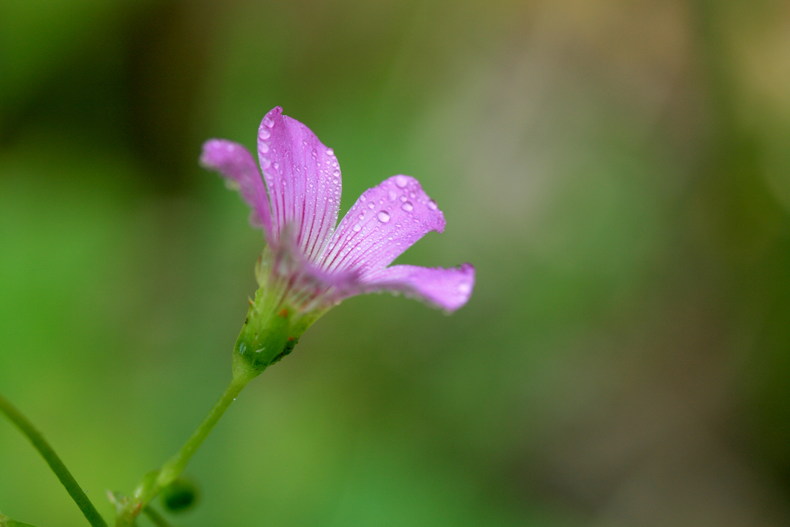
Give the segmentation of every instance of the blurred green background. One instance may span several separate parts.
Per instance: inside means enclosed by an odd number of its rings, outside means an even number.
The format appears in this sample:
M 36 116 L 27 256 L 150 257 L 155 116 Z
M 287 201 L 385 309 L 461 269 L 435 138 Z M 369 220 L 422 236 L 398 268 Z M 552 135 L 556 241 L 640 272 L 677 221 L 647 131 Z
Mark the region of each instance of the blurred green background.
M 377 295 L 348 300 L 310 328 L 296 352 L 248 387 L 188 468 L 203 493 L 199 505 L 173 523 L 185 526 L 546 526 L 790 526 L 790 4 L 779 1 L 411 1 L 339 2 L 12 0 L 0 3 L 0 388 L 46 433 L 89 494 L 109 516 L 105 490 L 131 491 L 144 471 L 159 465 L 187 438 L 229 379 L 230 351 L 254 289 L 253 264 L 261 248 L 261 233 L 248 227 L 246 206 L 196 163 L 203 139 L 225 137 L 253 147 L 260 117 L 275 104 L 312 128 L 338 155 L 344 174 L 343 211 L 363 190 L 396 173 L 414 174 L 445 211 L 447 231 L 429 235 L 398 261 L 433 266 L 474 262 L 479 272 L 471 303 L 450 318 L 411 300 Z M 9 424 L 0 422 L 0 511 L 40 527 L 86 524 L 37 454 Z

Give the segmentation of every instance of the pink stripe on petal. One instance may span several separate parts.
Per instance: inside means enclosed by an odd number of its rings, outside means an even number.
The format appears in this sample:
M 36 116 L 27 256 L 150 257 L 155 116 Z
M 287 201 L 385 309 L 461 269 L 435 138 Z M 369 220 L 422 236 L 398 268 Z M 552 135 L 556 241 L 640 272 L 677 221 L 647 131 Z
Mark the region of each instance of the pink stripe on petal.
M 238 190 L 243 198 L 252 209 L 251 219 L 252 223 L 263 228 L 269 242 L 273 241 L 272 236 L 272 224 L 268 198 L 260 173 L 251 154 L 242 146 L 231 141 L 214 139 L 204 143 L 200 161 L 202 165 L 209 169 L 217 171 L 226 178 L 227 182 Z
M 470 264 L 464 264 L 457 268 L 429 268 L 407 265 L 394 266 L 374 273 L 363 279 L 361 286 L 362 292 L 366 293 L 384 291 L 402 293 L 408 296 L 423 300 L 430 304 L 449 312 L 462 307 L 470 297 L 474 286 L 475 276 L 474 267 Z
M 258 135 L 258 155 L 272 205 L 273 227 L 278 237 L 287 223 L 294 225 L 297 245 L 309 259 L 315 258 L 323 249 L 337 221 L 341 188 L 340 168 L 332 150 L 323 145 L 311 130 L 298 121 L 283 115 L 281 107 L 277 107 L 266 114 L 261 123 Z
M 387 179 L 377 186 L 364 192 L 342 220 L 320 259 L 321 266 L 328 271 L 357 270 L 364 274 L 382 269 L 427 233 L 431 231 L 443 232 L 445 224 L 443 215 L 434 202 L 425 193 L 417 180 L 408 176 L 398 175 Z

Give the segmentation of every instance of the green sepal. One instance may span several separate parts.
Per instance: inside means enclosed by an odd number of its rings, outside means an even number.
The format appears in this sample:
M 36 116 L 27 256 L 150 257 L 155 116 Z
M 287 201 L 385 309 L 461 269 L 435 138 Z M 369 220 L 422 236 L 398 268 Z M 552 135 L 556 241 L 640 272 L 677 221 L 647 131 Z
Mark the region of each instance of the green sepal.
M 234 348 L 234 376 L 255 377 L 268 367 L 292 352 L 303 332 L 327 311 L 328 306 L 307 307 L 293 297 L 288 283 L 289 279 L 279 276 L 274 264 L 272 251 L 266 247 L 256 265 L 256 277 L 259 287 L 250 303 L 248 313 Z
M 277 301 L 277 293 L 270 288 L 261 288 L 256 291 L 255 298 L 251 303 L 248 313 L 234 348 L 234 367 L 241 367 L 249 374 L 257 375 L 281 356 L 287 347 L 291 323 L 292 313 L 286 308 L 278 308 Z

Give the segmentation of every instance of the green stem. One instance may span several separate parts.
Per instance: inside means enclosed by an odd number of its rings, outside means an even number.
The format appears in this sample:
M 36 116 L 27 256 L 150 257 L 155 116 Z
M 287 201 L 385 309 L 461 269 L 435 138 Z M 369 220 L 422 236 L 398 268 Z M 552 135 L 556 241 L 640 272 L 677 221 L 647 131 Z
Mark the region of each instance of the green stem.
M 169 460 L 162 467 L 157 478 L 156 484 L 159 489 L 163 488 L 172 483 L 181 474 L 191 458 L 201 445 L 227 409 L 246 385 L 250 379 L 234 377 L 227 388 L 208 415 L 178 452 Z
M 8 418 L 27 438 L 44 459 L 81 511 L 92 527 L 107 527 L 106 523 L 64 464 L 43 436 L 23 414 L 0 394 L 0 411 L 5 414 Z
M 143 513 L 147 516 L 156 527 L 171 527 L 168 521 L 160 514 L 156 510 L 149 506 L 148 506 L 143 509 Z
M 258 374 L 237 370 L 227 388 L 206 417 L 179 451 L 158 470 L 144 478 L 133 494 L 133 498 L 126 503 L 119 512 L 115 527 L 125 527 L 134 525 L 134 520 L 159 493 L 178 478 L 194 454 L 201 445 L 222 416 L 248 382 Z

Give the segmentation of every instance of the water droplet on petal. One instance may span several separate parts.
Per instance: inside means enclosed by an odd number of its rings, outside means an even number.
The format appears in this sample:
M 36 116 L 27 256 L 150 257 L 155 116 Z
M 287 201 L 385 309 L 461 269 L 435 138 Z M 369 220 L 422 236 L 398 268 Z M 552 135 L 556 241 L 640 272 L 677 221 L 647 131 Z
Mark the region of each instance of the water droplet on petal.
M 413 209 L 414 208 L 412 203 L 409 201 L 405 201 L 401 206 L 402 210 L 403 210 L 407 212 L 411 212 Z
M 466 294 L 470 292 L 471 288 L 470 284 L 466 283 L 462 283 L 458 284 L 457 289 L 459 293 Z
M 394 201 L 397 197 L 397 193 L 393 190 L 389 190 L 388 195 L 388 196 L 391 201 Z
M 386 223 L 390 221 L 390 214 L 386 211 L 381 210 L 377 215 L 377 219 L 382 223 Z
M 266 129 L 261 129 L 259 135 L 260 139 L 265 140 L 270 139 L 271 135 L 270 131 Z
M 432 210 L 436 210 L 439 208 L 434 200 L 429 200 L 427 204 L 428 208 Z
M 358 232 L 361 231 L 361 225 L 357 224 L 355 224 L 352 229 L 354 232 Z
M 373 203 L 369 203 L 368 206 L 370 210 L 371 208 L 371 210 L 375 208 L 375 204 Z
M 398 187 L 402 188 L 406 187 L 408 183 L 408 179 L 406 176 L 402 175 L 399 175 L 395 176 L 395 183 Z
M 327 148 L 326 153 L 327 155 L 332 156 L 334 155 L 334 152 L 332 148 Z
M 264 126 L 269 127 L 267 128 L 272 128 L 274 124 L 274 121 L 268 116 L 264 118 L 263 121 Z
M 274 162 L 273 164 L 273 168 L 277 171 L 279 171 L 280 166 L 278 162 Z
M 260 153 L 264 154 L 268 153 L 270 149 L 268 144 L 266 143 L 260 143 L 259 145 L 259 149 Z

